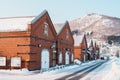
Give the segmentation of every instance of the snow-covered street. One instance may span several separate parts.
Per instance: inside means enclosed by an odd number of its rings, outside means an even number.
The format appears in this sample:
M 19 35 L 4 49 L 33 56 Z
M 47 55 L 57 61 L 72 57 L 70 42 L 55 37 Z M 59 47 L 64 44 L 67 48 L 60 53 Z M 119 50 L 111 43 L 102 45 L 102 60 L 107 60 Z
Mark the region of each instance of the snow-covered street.
M 120 74 L 119 76 L 120 72 L 120 59 L 116 58 L 114 58 L 110 60 L 102 65 L 96 69 L 94 70 L 86 76 L 80 80 L 120 80 Z
M 23 70 L 24 71 L 16 70 L 0 70 L 0 80 L 24 80 L 22 79 L 27 80 L 80 80 L 78 79 L 83 80 L 120 80 L 120 57 L 119 59 L 114 57 L 107 61 L 105 60 L 97 60 L 84 63 L 83 63 L 80 65 L 71 65 L 61 69 L 58 69 L 54 70 L 41 73 L 34 73 Z

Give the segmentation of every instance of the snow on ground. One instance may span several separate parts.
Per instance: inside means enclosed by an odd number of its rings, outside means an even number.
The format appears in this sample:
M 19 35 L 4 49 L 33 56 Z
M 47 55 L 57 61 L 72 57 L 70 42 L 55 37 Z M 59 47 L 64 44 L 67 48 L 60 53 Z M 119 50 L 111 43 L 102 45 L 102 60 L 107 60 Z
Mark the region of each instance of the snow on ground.
M 59 78 L 64 76 L 67 75 L 71 74 L 84 68 L 97 63 L 101 61 L 102 60 L 95 60 L 93 61 L 88 62 L 84 63 L 83 63 L 80 65 L 74 65 L 66 66 L 66 67 L 54 70 L 41 73 L 36 73 L 34 72 L 39 72 L 39 70 L 37 71 L 29 71 L 25 69 L 21 70 L 23 71 L 19 70 L 10 70 L 12 71 L 8 70 L 0 70 L 0 80 L 17 80 L 15 79 L 20 80 L 24 79 L 31 80 L 54 80 L 55 78 Z
M 103 60 L 94 60 L 96 61 L 92 61 L 80 64 L 81 65 L 72 65 L 57 69 L 49 71 L 44 72 L 42 73 L 38 73 L 41 71 L 37 70 L 39 71 L 29 71 L 25 69 L 21 70 L 23 71 L 19 70 L 0 70 L 0 80 L 24 80 L 22 79 L 26 80 L 24 79 L 31 80 L 56 80 L 54 79 L 58 78 L 71 74 L 80 70 L 84 69 L 84 68 L 97 63 L 101 62 Z M 120 58 L 115 58 L 115 57 L 111 59 L 107 62 L 103 64 L 99 67 L 94 70 L 81 79 L 79 80 L 120 80 Z
M 110 80 L 120 80 L 120 59 L 119 58 L 115 58 L 113 59 L 114 61 L 113 60 L 112 65 L 111 69 L 107 75 L 103 80 L 107 80 L 105 79 Z
M 106 63 L 105 63 L 99 67 L 88 74 L 88 75 L 81 79 L 82 80 L 120 80 L 120 74 L 119 76 L 120 72 L 120 58 L 114 58 L 116 57 L 113 58 Z

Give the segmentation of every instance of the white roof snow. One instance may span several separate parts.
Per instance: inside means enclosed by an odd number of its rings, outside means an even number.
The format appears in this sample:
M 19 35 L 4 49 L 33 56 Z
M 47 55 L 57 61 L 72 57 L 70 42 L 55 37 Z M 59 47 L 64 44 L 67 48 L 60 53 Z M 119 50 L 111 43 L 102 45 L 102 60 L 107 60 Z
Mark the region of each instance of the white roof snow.
M 60 27 L 55 27 L 55 29 L 58 35 L 60 32 L 61 32 L 64 27 L 62 26 L 58 26 Z
M 47 14 L 47 10 L 44 10 L 44 11 L 33 19 L 30 23 L 32 24 L 42 17 L 46 12 Z
M 81 44 L 84 37 L 84 33 L 83 35 L 75 35 L 73 36 L 74 40 L 74 46 L 80 46 L 80 42 Z
M 47 12 L 45 9 L 41 14 L 35 17 L 36 16 L 19 17 L 5 18 L 0 18 L 0 32 L 7 32 L 20 31 L 27 31 L 28 29 L 28 24 L 33 24 L 35 22 Z
M 68 22 L 67 20 L 63 25 L 59 27 L 55 27 L 56 32 L 58 33 L 56 34 L 60 34 L 63 29 Z
M 18 31 L 27 31 L 28 27 L 28 22 L 29 22 L 35 17 L 15 17 L 11 18 L 0 18 L 0 32 L 5 32 Z
M 91 39 L 87 39 L 87 43 L 88 47 L 90 47 L 92 40 Z

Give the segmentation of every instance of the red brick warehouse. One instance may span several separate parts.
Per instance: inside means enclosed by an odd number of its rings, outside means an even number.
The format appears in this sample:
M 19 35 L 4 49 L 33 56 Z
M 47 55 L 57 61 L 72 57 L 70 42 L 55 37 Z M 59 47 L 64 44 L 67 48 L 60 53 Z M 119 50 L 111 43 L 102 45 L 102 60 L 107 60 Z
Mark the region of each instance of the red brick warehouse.
M 74 49 L 75 59 L 77 59 L 83 62 L 87 61 L 89 57 L 88 56 L 87 50 L 88 46 L 87 48 L 87 43 L 85 34 L 81 35 L 74 35 L 75 44 L 74 45 Z
M 58 48 L 57 46 L 58 52 L 58 58 L 57 56 L 58 60 L 58 64 L 60 65 L 65 64 L 70 64 L 74 62 L 74 41 L 70 28 L 68 21 L 67 21 L 60 27 L 55 27 L 55 28 L 57 32 L 57 36 L 58 34 L 57 39 L 57 44 Z
M 21 67 L 23 68 L 27 68 L 30 70 L 44 69 L 48 68 L 53 67 L 58 64 L 59 64 L 58 61 L 60 62 L 58 58 L 60 58 L 59 55 L 60 52 L 58 51 L 62 51 L 62 59 L 63 57 L 61 64 L 69 64 L 73 63 L 73 60 L 71 59 L 75 59 L 71 56 L 74 56 L 73 51 L 74 41 L 72 38 L 72 36 L 71 32 L 69 28 L 68 23 L 66 25 L 67 27 L 61 31 L 60 36 L 67 34 L 68 37 L 69 35 L 69 39 L 71 39 L 73 40 L 67 40 L 66 42 L 66 37 L 64 37 L 60 38 L 57 34 L 53 24 L 47 11 L 45 10 L 39 15 L 35 17 L 34 16 L 24 17 L 19 17 L 5 18 L 1 18 L 0 21 L 1 22 L 0 25 L 0 57 L 5 57 L 7 58 L 5 66 L 0 66 L 0 68 L 10 68 L 11 66 L 12 65 L 10 64 L 15 62 L 16 64 L 11 64 L 13 65 L 20 65 L 16 63 L 18 62 L 13 60 L 15 60 L 16 59 L 11 60 L 12 57 L 21 57 Z M 69 55 L 65 55 L 65 52 L 69 53 L 67 54 Z M 61 48 L 58 47 L 62 44 Z M 67 33 L 65 33 L 66 31 L 67 29 Z M 61 43 L 58 42 L 61 41 Z M 63 40 L 58 40 L 61 39 Z M 58 49 L 62 49 L 60 50 Z M 63 52 L 62 50 L 63 49 Z

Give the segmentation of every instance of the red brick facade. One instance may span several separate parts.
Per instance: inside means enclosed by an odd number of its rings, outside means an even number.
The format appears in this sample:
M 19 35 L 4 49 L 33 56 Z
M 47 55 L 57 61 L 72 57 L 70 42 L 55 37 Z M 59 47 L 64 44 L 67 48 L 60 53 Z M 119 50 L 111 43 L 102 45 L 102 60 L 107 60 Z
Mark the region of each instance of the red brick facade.
M 79 46 L 74 46 L 74 51 L 75 59 L 78 59 L 82 61 L 87 61 L 88 60 L 87 47 L 87 43 L 85 35 L 83 35 L 81 42 L 80 41 Z M 80 40 L 80 39 L 79 38 L 79 40 Z
M 6 67 L 3 67 L 5 68 L 8 67 L 6 68 L 10 68 L 10 58 L 16 56 L 22 56 L 22 67 L 28 67 L 28 63 L 27 59 L 31 58 L 30 57 L 30 45 L 31 47 L 30 42 L 30 36 L 29 38 L 30 34 L 27 32 L 3 32 L 1 33 L 0 31 L 0 56 L 7 56 L 7 63 Z M 23 53 L 22 55 L 20 54 Z
M 59 65 L 63 64 L 67 64 L 65 61 L 66 61 L 66 55 L 65 57 L 66 53 L 68 54 L 69 58 L 69 63 L 68 64 L 69 64 L 73 63 L 72 57 L 74 60 L 74 55 L 73 57 L 74 53 L 74 48 L 73 50 L 74 45 L 74 41 L 73 37 L 71 33 L 70 27 L 68 22 L 64 23 L 66 24 L 63 24 L 62 28 L 58 34 L 57 41 L 58 48 L 57 46 L 58 50 L 58 63 Z M 62 54 L 62 59 L 63 57 L 62 62 L 63 63 L 59 63 L 59 56 L 61 52 Z M 67 53 L 67 52 L 68 52 L 69 53 Z
M 86 35 L 83 35 L 83 37 L 81 37 L 82 35 L 81 36 L 76 36 L 74 38 L 75 39 L 75 43 L 77 43 L 77 46 L 76 45 L 74 46 L 74 55 L 75 55 L 75 59 L 77 59 L 85 62 L 85 61 L 88 61 L 88 60 L 94 60 L 99 58 L 99 48 L 95 41 L 93 42 L 93 40 L 91 39 L 86 40 Z M 79 38 L 79 39 L 76 39 L 76 38 Z M 81 40 L 81 39 L 83 39 Z M 78 42 L 79 42 L 79 43 Z M 78 45 L 79 44 L 79 45 Z
M 54 65 L 53 62 L 54 62 L 53 59 L 54 61 L 53 56 L 53 49 L 51 47 L 55 42 L 56 44 L 56 33 L 53 25 L 49 16 L 47 12 L 43 15 L 43 16 L 34 23 L 33 24 L 29 24 L 30 28 L 31 26 L 30 35 L 30 39 L 31 39 L 30 43 L 33 45 L 34 45 L 36 46 L 32 46 L 30 47 L 30 51 L 31 53 L 35 53 L 36 54 L 31 54 L 30 58 L 31 62 L 30 61 L 29 67 L 33 69 L 40 69 L 41 67 L 41 63 L 40 65 L 41 61 L 41 52 L 43 49 L 47 49 L 50 53 L 50 67 L 52 67 L 56 65 L 56 61 Z M 44 32 L 45 25 L 44 22 L 48 24 L 48 35 L 45 35 Z

